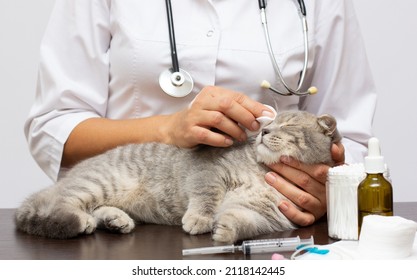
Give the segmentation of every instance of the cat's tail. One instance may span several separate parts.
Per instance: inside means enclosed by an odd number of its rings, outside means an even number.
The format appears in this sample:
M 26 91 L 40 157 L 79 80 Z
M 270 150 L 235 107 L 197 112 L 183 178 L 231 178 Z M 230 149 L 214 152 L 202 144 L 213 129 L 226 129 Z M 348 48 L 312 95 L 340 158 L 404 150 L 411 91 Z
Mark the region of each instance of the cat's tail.
M 65 208 L 65 206 L 56 201 L 53 200 L 49 194 L 52 189 L 46 189 L 29 197 L 17 210 L 15 214 L 15 221 L 17 229 L 26 233 L 39 236 L 58 239 L 65 239 L 77 236 L 80 232 L 81 225 L 81 221 L 79 216 Z

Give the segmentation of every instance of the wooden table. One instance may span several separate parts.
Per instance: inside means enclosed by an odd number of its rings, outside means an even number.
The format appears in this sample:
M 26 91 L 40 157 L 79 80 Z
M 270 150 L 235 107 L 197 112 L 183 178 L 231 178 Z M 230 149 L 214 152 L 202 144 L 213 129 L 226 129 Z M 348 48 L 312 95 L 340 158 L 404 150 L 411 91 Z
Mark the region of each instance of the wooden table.
M 78 259 L 89 260 L 95 259 L 100 260 L 147 260 L 210 259 L 270 259 L 271 254 L 261 254 L 246 256 L 240 253 L 198 256 L 182 256 L 182 249 L 213 246 L 210 234 L 191 236 L 183 232 L 180 226 L 144 225 L 139 225 L 133 233 L 123 235 L 98 230 L 94 234 L 82 236 L 67 240 L 56 240 L 27 235 L 16 230 L 13 219 L 15 209 L 0 209 L 0 260 L 28 260 L 32 259 L 49 260 L 65 259 L 70 260 Z M 257 237 L 258 238 L 275 238 L 300 236 L 300 238 L 308 238 L 313 235 L 316 244 L 328 244 L 337 241 L 328 237 L 327 223 L 325 218 L 313 225 L 295 230 L 274 233 Z M 394 204 L 394 214 L 417 222 L 417 202 L 404 202 Z M 289 256 L 291 252 L 283 254 Z

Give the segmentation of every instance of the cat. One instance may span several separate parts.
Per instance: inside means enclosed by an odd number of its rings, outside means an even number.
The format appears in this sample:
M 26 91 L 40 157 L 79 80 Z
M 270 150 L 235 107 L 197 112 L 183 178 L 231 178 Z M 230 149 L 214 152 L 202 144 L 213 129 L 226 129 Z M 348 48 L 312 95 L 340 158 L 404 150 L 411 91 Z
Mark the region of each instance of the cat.
M 301 111 L 285 111 L 280 114 L 256 136 L 243 143 L 238 143 L 229 148 L 220 148 L 205 146 L 188 149 L 160 143 L 131 144 L 119 147 L 76 164 L 67 174 L 54 185 L 29 196 L 16 211 L 15 220 L 18 229 L 27 233 L 52 238 L 64 239 L 93 233 L 97 227 L 121 233 L 130 233 L 134 228 L 136 223 L 151 223 L 171 225 L 182 225 L 184 231 L 192 235 L 211 232 L 213 241 L 230 244 L 246 238 L 252 238 L 256 235 L 297 228 L 276 208 L 280 201 L 287 198 L 265 182 L 264 177 L 269 170 L 266 165 L 278 162 L 282 156 L 292 157 L 308 164 L 322 163 L 333 165 L 330 149 L 332 143 L 340 141 L 341 137 L 336 127 L 336 120 L 330 115 L 317 116 Z

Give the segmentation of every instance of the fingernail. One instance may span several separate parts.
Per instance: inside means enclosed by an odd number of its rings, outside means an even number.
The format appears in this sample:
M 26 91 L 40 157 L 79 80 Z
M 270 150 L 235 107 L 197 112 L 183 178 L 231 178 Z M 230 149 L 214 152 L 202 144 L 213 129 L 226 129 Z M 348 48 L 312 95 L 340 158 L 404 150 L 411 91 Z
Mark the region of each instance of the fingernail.
M 246 141 L 247 137 L 247 134 L 246 133 L 242 133 L 238 140 L 241 142 L 242 142 Z
M 276 177 L 274 173 L 273 172 L 269 172 L 265 175 L 265 179 L 268 184 L 273 185 L 276 181 Z
M 285 164 L 289 164 L 291 162 L 291 158 L 287 156 L 284 156 L 280 157 L 280 162 Z
M 233 145 L 234 141 L 233 143 L 233 140 L 226 138 L 225 141 L 225 145 L 229 146 Z
M 251 127 L 254 132 L 255 131 L 259 130 L 260 129 L 260 125 L 259 122 L 255 121 L 251 124 Z
M 289 208 L 287 207 L 289 206 L 285 204 L 287 203 L 281 202 L 278 207 L 280 211 L 284 212 L 288 210 Z
M 265 111 L 262 111 L 261 115 L 262 113 L 262 117 L 263 116 L 271 118 L 274 118 L 275 116 L 276 115 L 272 112 L 267 110 L 263 110 Z

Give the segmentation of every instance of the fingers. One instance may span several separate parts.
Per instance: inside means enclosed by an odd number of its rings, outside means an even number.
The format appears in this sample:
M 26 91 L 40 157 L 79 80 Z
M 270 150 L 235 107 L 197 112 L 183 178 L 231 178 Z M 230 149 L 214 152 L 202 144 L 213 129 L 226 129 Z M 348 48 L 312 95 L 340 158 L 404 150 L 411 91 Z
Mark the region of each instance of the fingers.
M 211 86 L 203 89 L 196 97 L 187 109 L 181 113 L 181 117 L 177 117 L 177 121 L 175 125 L 170 127 L 175 127 L 175 143 L 183 142 L 183 146 L 188 147 L 199 144 L 205 144 L 220 147 L 224 147 L 232 145 L 234 140 L 241 141 L 245 141 L 247 136 L 242 126 L 250 130 L 257 130 L 260 126 L 255 117 L 263 115 L 274 115 L 264 105 L 249 98 L 243 94 L 218 87 Z
M 210 134 L 217 134 L 221 133 L 239 141 L 246 141 L 247 136 L 244 130 L 230 117 L 224 113 L 217 111 L 206 110 L 201 113 L 197 116 L 195 125 L 201 127 L 205 128 L 210 131 L 211 129 L 212 133 Z M 202 143 L 206 144 L 203 139 L 199 139 Z
M 345 163 L 345 149 L 342 143 L 340 142 L 336 143 L 334 143 L 331 148 L 331 152 L 333 161 L 334 161 L 336 166 L 341 165 Z
M 327 209 L 327 201 L 325 185 L 327 178 L 327 174 L 330 167 L 324 164 L 307 165 L 300 162 L 289 157 L 282 157 L 281 162 L 270 166 L 275 172 L 268 172 L 265 178 L 268 183 L 289 199 L 292 203 L 283 200 L 278 207 L 285 216 L 296 224 L 303 226 L 310 225 L 325 214 Z M 336 165 L 344 164 L 345 158 L 345 150 L 342 144 L 339 142 L 332 145 L 331 150 L 332 158 Z
M 268 183 L 290 200 L 293 204 L 282 201 L 279 208 L 285 216 L 295 223 L 303 226 L 311 224 L 326 213 L 327 203 L 325 184 L 327 177 L 327 172 L 330 167 L 322 164 L 312 165 L 304 164 L 291 158 L 281 158 L 281 162 L 270 166 L 270 168 L 276 172 L 268 172 L 265 178 Z
M 212 130 L 212 126 L 208 125 L 203 121 L 202 112 L 191 109 L 186 109 L 168 116 L 166 121 L 161 128 L 159 127 L 162 136 L 161 142 L 186 148 L 190 148 L 200 144 L 204 144 L 219 147 L 227 147 L 233 144 L 233 140 L 230 136 L 223 133 L 219 133 Z M 225 123 L 216 125 L 221 128 L 229 126 Z M 239 133 L 232 132 L 237 138 Z M 229 131 L 233 131 L 234 128 L 229 128 Z M 241 130 L 238 126 L 237 131 Z M 245 133 L 244 137 L 246 137 Z
M 303 226 L 311 224 L 316 220 L 323 216 L 326 212 L 326 200 L 325 187 L 313 179 L 308 184 L 304 186 L 305 189 L 300 188 L 294 183 L 274 172 L 268 172 L 265 178 L 268 183 L 295 204 L 298 208 L 291 204 L 282 202 L 279 206 L 285 216 L 286 216 L 295 223 Z M 289 207 L 287 209 L 283 206 Z
M 259 129 L 259 124 L 255 119 L 263 115 L 273 115 L 266 106 L 260 103 L 251 99 L 244 94 L 217 87 L 205 87 L 200 93 L 193 102 L 192 106 L 198 107 L 202 110 L 222 113 L 224 117 L 234 121 L 235 124 L 239 123 L 250 130 L 255 130 Z
M 294 178 L 300 185 L 298 186 L 302 187 L 308 185 L 310 178 L 314 178 L 317 181 L 323 184 L 326 182 L 327 178 L 328 171 L 330 167 L 324 164 L 317 164 L 311 165 L 305 164 L 294 159 L 290 157 L 281 157 L 280 162 L 275 167 L 282 170 L 282 171 L 286 171 L 286 175 L 288 172 L 289 179 Z
M 286 201 L 281 201 L 280 205 L 278 205 L 279 210 L 290 220 L 297 224 L 301 226 L 307 226 L 313 224 L 317 219 L 314 215 L 308 212 L 303 212 L 298 209 L 292 204 Z
M 194 126 L 191 130 L 192 139 L 187 142 L 195 144 L 191 146 L 199 145 L 197 144 L 203 144 L 218 147 L 227 147 L 233 145 L 234 141 L 229 136 L 219 133 L 214 132 L 210 129 L 198 126 Z

